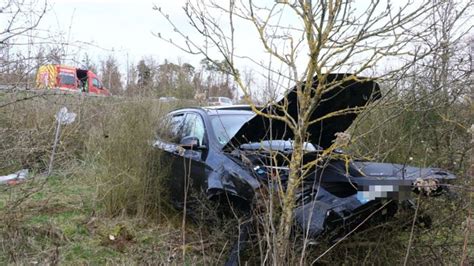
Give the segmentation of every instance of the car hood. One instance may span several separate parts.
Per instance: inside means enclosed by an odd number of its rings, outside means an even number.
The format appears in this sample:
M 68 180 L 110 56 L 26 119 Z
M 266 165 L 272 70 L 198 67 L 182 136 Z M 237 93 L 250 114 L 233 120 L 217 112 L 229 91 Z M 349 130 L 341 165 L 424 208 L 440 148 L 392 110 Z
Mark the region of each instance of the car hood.
M 361 77 L 357 77 L 347 74 L 330 74 L 326 75 L 326 84 L 341 83 L 332 89 L 322 94 L 320 103 L 311 115 L 311 122 L 326 115 L 349 108 L 364 107 L 369 103 L 381 97 L 379 85 L 372 79 Z M 241 127 L 230 141 L 225 145 L 224 150 L 232 150 L 244 143 L 248 143 L 259 142 L 263 140 L 284 140 L 293 139 L 293 133 L 285 122 L 279 120 L 267 118 L 259 115 L 255 115 Z M 357 112 L 345 112 L 337 115 L 331 116 L 309 126 L 308 129 L 308 142 L 325 148 L 329 147 L 335 138 L 335 133 L 339 132 L 343 132 L 350 126 L 357 116 Z M 283 116 L 284 112 L 276 107 L 286 105 L 285 111 L 296 121 L 298 120 L 298 107 L 296 86 L 291 89 L 276 103 L 268 105 L 261 110 L 263 113 Z M 313 80 L 314 88 L 316 88 L 318 78 L 314 76 Z

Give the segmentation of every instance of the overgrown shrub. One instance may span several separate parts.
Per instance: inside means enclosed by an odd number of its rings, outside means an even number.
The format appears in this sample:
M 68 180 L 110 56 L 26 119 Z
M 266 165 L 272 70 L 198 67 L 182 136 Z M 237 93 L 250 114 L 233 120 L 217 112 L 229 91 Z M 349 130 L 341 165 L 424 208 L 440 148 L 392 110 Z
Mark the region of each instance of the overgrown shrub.
M 167 175 L 168 164 L 162 163 L 161 154 L 156 150 L 152 148 L 152 141 L 155 135 L 156 125 L 169 108 L 169 106 L 163 106 L 152 100 L 139 99 L 125 101 L 109 110 L 107 117 L 102 126 L 93 128 L 90 133 L 87 148 L 88 159 L 96 162 L 97 168 L 96 175 L 99 185 L 99 200 L 104 204 L 105 210 L 108 214 L 115 215 L 122 213 L 143 215 L 160 213 L 162 205 L 166 204 L 165 195 L 166 191 L 162 181 Z
M 12 95 L 3 95 L 2 104 L 12 103 L 1 108 L 0 117 L 0 165 L 0 173 L 10 173 L 22 168 L 26 168 L 39 172 L 45 171 L 48 165 L 53 143 L 56 124 L 54 116 L 62 106 L 66 106 L 69 110 L 78 114 L 78 121 L 70 125 L 62 127 L 61 137 L 56 156 L 55 164 L 61 168 L 72 162 L 82 158 L 87 129 L 95 124 L 92 120 L 95 116 L 91 115 L 95 110 L 90 109 L 101 103 L 101 99 L 85 99 L 72 95 L 50 95 L 44 96 L 26 93 Z
M 96 181 L 98 202 L 107 214 L 114 215 L 122 213 L 140 215 L 159 214 L 166 203 L 162 178 L 166 176 L 168 164 L 162 164 L 160 153 L 152 148 L 157 122 L 174 106 L 169 104 L 163 104 L 156 100 L 143 98 L 120 98 L 82 97 L 78 95 L 41 95 L 30 93 L 2 95 L 2 110 L 0 117 L 0 174 L 8 174 L 23 168 L 27 168 L 36 173 L 44 173 L 47 169 L 53 144 L 56 124 L 54 116 L 63 105 L 77 114 L 76 121 L 70 125 L 63 126 L 54 163 L 57 172 L 71 172 L 77 176 L 89 177 Z M 79 166 L 72 169 L 73 165 Z
M 360 136 L 351 148 L 359 156 L 387 162 L 395 162 L 405 164 L 413 164 L 421 166 L 435 166 L 447 169 L 461 175 L 465 174 L 470 165 L 469 157 L 471 136 L 467 130 L 473 122 L 472 117 L 469 113 L 469 106 L 458 103 L 453 105 L 445 112 L 445 117 L 430 110 L 420 111 L 410 109 L 402 111 L 396 108 L 379 107 L 364 115 L 364 119 L 359 121 L 355 136 Z M 389 117 L 393 117 L 389 121 L 381 122 Z

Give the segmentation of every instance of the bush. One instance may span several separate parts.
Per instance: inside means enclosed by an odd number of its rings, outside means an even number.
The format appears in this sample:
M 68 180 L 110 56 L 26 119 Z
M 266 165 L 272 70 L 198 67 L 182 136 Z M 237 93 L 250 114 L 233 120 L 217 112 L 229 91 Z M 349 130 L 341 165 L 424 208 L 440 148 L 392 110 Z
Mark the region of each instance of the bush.
M 167 164 L 162 164 L 160 153 L 151 147 L 157 123 L 174 105 L 162 104 L 154 99 L 130 98 L 83 97 L 76 95 L 42 95 L 30 93 L 2 94 L 1 102 L 3 106 L 0 115 L 0 174 L 8 174 L 25 168 L 40 174 L 47 170 L 53 144 L 56 124 L 54 115 L 63 105 L 77 114 L 76 122 L 61 128 L 61 135 L 54 163 L 55 173 L 70 173 L 95 180 L 97 185 L 97 198 L 99 204 L 108 215 L 115 215 L 123 213 L 138 215 L 160 214 L 166 199 L 162 180 L 166 175 Z
M 55 164 L 61 168 L 66 168 L 66 165 L 82 157 L 85 138 L 84 129 L 92 126 L 91 119 L 87 119 L 91 112 L 87 106 L 94 106 L 94 104 L 88 100 L 70 95 L 63 96 L 57 95 L 50 95 L 42 97 L 39 95 L 27 93 L 23 93 L 15 95 L 5 95 L 1 102 L 2 104 L 16 102 L 13 104 L 7 105 L 1 108 L 0 117 L 0 137 L 2 140 L 0 144 L 0 174 L 8 174 L 22 168 L 26 168 L 39 172 L 45 171 L 48 165 L 53 143 L 56 124 L 54 116 L 57 111 L 63 106 L 67 106 L 70 110 L 78 114 L 77 121 L 71 125 L 62 127 L 61 137 L 56 156 Z M 93 99 L 94 102 L 100 102 L 101 99 Z M 26 99 L 31 97 L 31 99 L 23 101 L 20 99 Z
M 87 149 L 89 160 L 96 161 L 97 168 L 96 175 L 99 185 L 98 194 L 106 212 L 111 215 L 117 215 L 123 212 L 127 214 L 140 215 L 161 214 L 161 207 L 166 201 L 164 196 L 166 191 L 163 186 L 163 180 L 167 175 L 167 165 L 162 163 L 160 153 L 152 148 L 156 125 L 169 108 L 156 103 L 151 100 L 137 99 L 131 101 L 127 101 L 111 108 L 108 112 L 107 118 L 102 127 L 95 127 L 90 133 Z

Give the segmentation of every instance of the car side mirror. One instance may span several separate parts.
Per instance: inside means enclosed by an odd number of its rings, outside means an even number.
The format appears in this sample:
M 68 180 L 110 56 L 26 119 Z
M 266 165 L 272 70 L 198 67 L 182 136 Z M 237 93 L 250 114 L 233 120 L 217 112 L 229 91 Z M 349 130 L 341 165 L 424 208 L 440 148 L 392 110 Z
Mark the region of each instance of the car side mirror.
M 185 136 L 187 137 L 183 137 L 180 142 L 180 146 L 186 149 L 197 150 L 202 150 L 206 149 L 206 146 L 202 145 L 201 144 L 198 138 L 193 136 Z

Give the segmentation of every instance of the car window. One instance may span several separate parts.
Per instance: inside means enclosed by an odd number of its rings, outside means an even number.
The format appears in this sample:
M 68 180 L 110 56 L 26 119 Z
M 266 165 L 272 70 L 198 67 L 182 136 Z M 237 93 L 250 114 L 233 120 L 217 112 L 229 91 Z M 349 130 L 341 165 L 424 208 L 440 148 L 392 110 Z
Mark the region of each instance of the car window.
M 185 117 L 183 113 L 180 114 L 175 114 L 166 116 L 166 117 L 160 121 L 157 132 L 158 137 L 163 140 L 178 144 L 181 139 L 183 126 L 184 118 Z
M 100 89 L 101 87 L 99 80 L 97 78 L 93 78 L 92 82 L 94 86 Z
M 76 79 L 74 75 L 70 73 L 60 72 L 59 76 L 60 78 L 60 83 L 66 85 L 74 85 L 76 81 Z
M 183 125 L 182 137 L 188 137 L 190 136 L 198 138 L 201 145 L 203 144 L 205 132 L 205 128 L 204 123 L 200 115 L 196 113 L 188 113 L 186 116 L 184 126 Z

